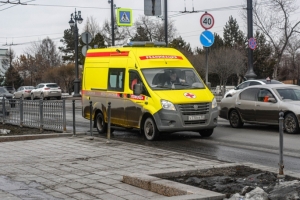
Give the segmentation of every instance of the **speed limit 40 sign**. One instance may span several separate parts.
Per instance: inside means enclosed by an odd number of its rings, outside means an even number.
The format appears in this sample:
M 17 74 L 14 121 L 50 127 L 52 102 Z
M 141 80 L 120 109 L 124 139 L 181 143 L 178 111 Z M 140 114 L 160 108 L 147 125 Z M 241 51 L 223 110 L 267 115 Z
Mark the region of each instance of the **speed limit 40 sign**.
M 213 27 L 214 23 L 214 19 L 212 15 L 206 12 L 201 16 L 200 21 L 200 23 L 203 28 L 207 30 L 207 29 L 211 29 Z

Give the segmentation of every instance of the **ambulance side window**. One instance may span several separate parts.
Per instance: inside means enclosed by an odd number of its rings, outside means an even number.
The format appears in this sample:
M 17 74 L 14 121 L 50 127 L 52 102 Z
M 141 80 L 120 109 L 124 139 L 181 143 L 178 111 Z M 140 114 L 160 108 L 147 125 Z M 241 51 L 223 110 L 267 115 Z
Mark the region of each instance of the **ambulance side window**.
M 109 74 L 108 85 L 108 89 L 114 91 L 124 91 L 124 75 L 125 69 L 119 68 L 112 68 L 114 69 L 109 69 Z
M 134 85 L 141 82 L 140 81 L 138 74 L 136 73 L 138 72 L 132 71 L 130 71 L 129 74 L 129 87 L 132 91 L 134 89 Z
M 134 88 L 134 85 L 140 83 L 144 84 L 142 82 L 142 81 L 139 76 L 138 74 L 139 73 L 133 70 L 130 70 L 129 73 L 129 87 L 133 92 Z M 143 85 L 143 89 L 142 94 L 147 96 L 151 96 L 150 95 L 144 85 Z

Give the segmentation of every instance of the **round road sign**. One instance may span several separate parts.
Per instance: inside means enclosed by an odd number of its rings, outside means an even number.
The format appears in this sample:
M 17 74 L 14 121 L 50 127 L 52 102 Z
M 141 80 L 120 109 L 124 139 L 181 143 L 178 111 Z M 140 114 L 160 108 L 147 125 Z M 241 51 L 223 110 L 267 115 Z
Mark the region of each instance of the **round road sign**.
M 248 41 L 249 48 L 253 50 L 257 47 L 256 39 L 254 38 L 250 38 Z
M 200 21 L 200 23 L 203 28 L 207 30 L 207 29 L 211 29 L 214 25 L 214 19 L 212 15 L 206 12 L 201 16 Z
M 81 34 L 81 39 L 84 44 L 89 44 L 92 40 L 93 39 L 91 34 L 89 32 L 85 32 Z

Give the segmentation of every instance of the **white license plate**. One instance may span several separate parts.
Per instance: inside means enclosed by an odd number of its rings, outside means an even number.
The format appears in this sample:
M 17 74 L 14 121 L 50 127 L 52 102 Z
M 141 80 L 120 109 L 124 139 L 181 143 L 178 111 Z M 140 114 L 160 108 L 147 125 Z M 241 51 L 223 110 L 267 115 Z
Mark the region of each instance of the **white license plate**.
M 57 91 L 51 91 L 51 93 L 57 93 Z
M 197 120 L 201 120 L 205 119 L 205 115 L 196 115 L 192 116 L 188 116 L 188 120 L 190 121 Z

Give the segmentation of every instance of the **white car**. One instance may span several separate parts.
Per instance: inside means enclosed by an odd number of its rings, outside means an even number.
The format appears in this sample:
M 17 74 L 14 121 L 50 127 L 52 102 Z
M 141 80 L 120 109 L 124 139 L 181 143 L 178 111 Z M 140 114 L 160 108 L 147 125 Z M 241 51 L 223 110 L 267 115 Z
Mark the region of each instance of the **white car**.
M 259 79 L 261 80 L 248 80 L 243 82 L 233 89 L 230 90 L 226 92 L 224 96 L 225 98 L 230 97 L 231 97 L 236 93 L 241 90 L 249 86 L 257 85 L 272 84 L 283 84 L 282 82 L 275 80 Z
M 55 98 L 58 100 L 60 100 L 62 95 L 61 94 L 61 88 L 55 83 L 41 83 L 37 85 L 35 89 L 31 90 L 31 100 L 33 100 L 37 98 L 40 99 L 46 99 Z
M 14 92 L 14 94 L 13 98 L 18 99 L 30 99 L 31 97 L 31 90 L 35 89 L 34 88 L 34 86 L 22 86 L 18 88 L 16 92 Z

